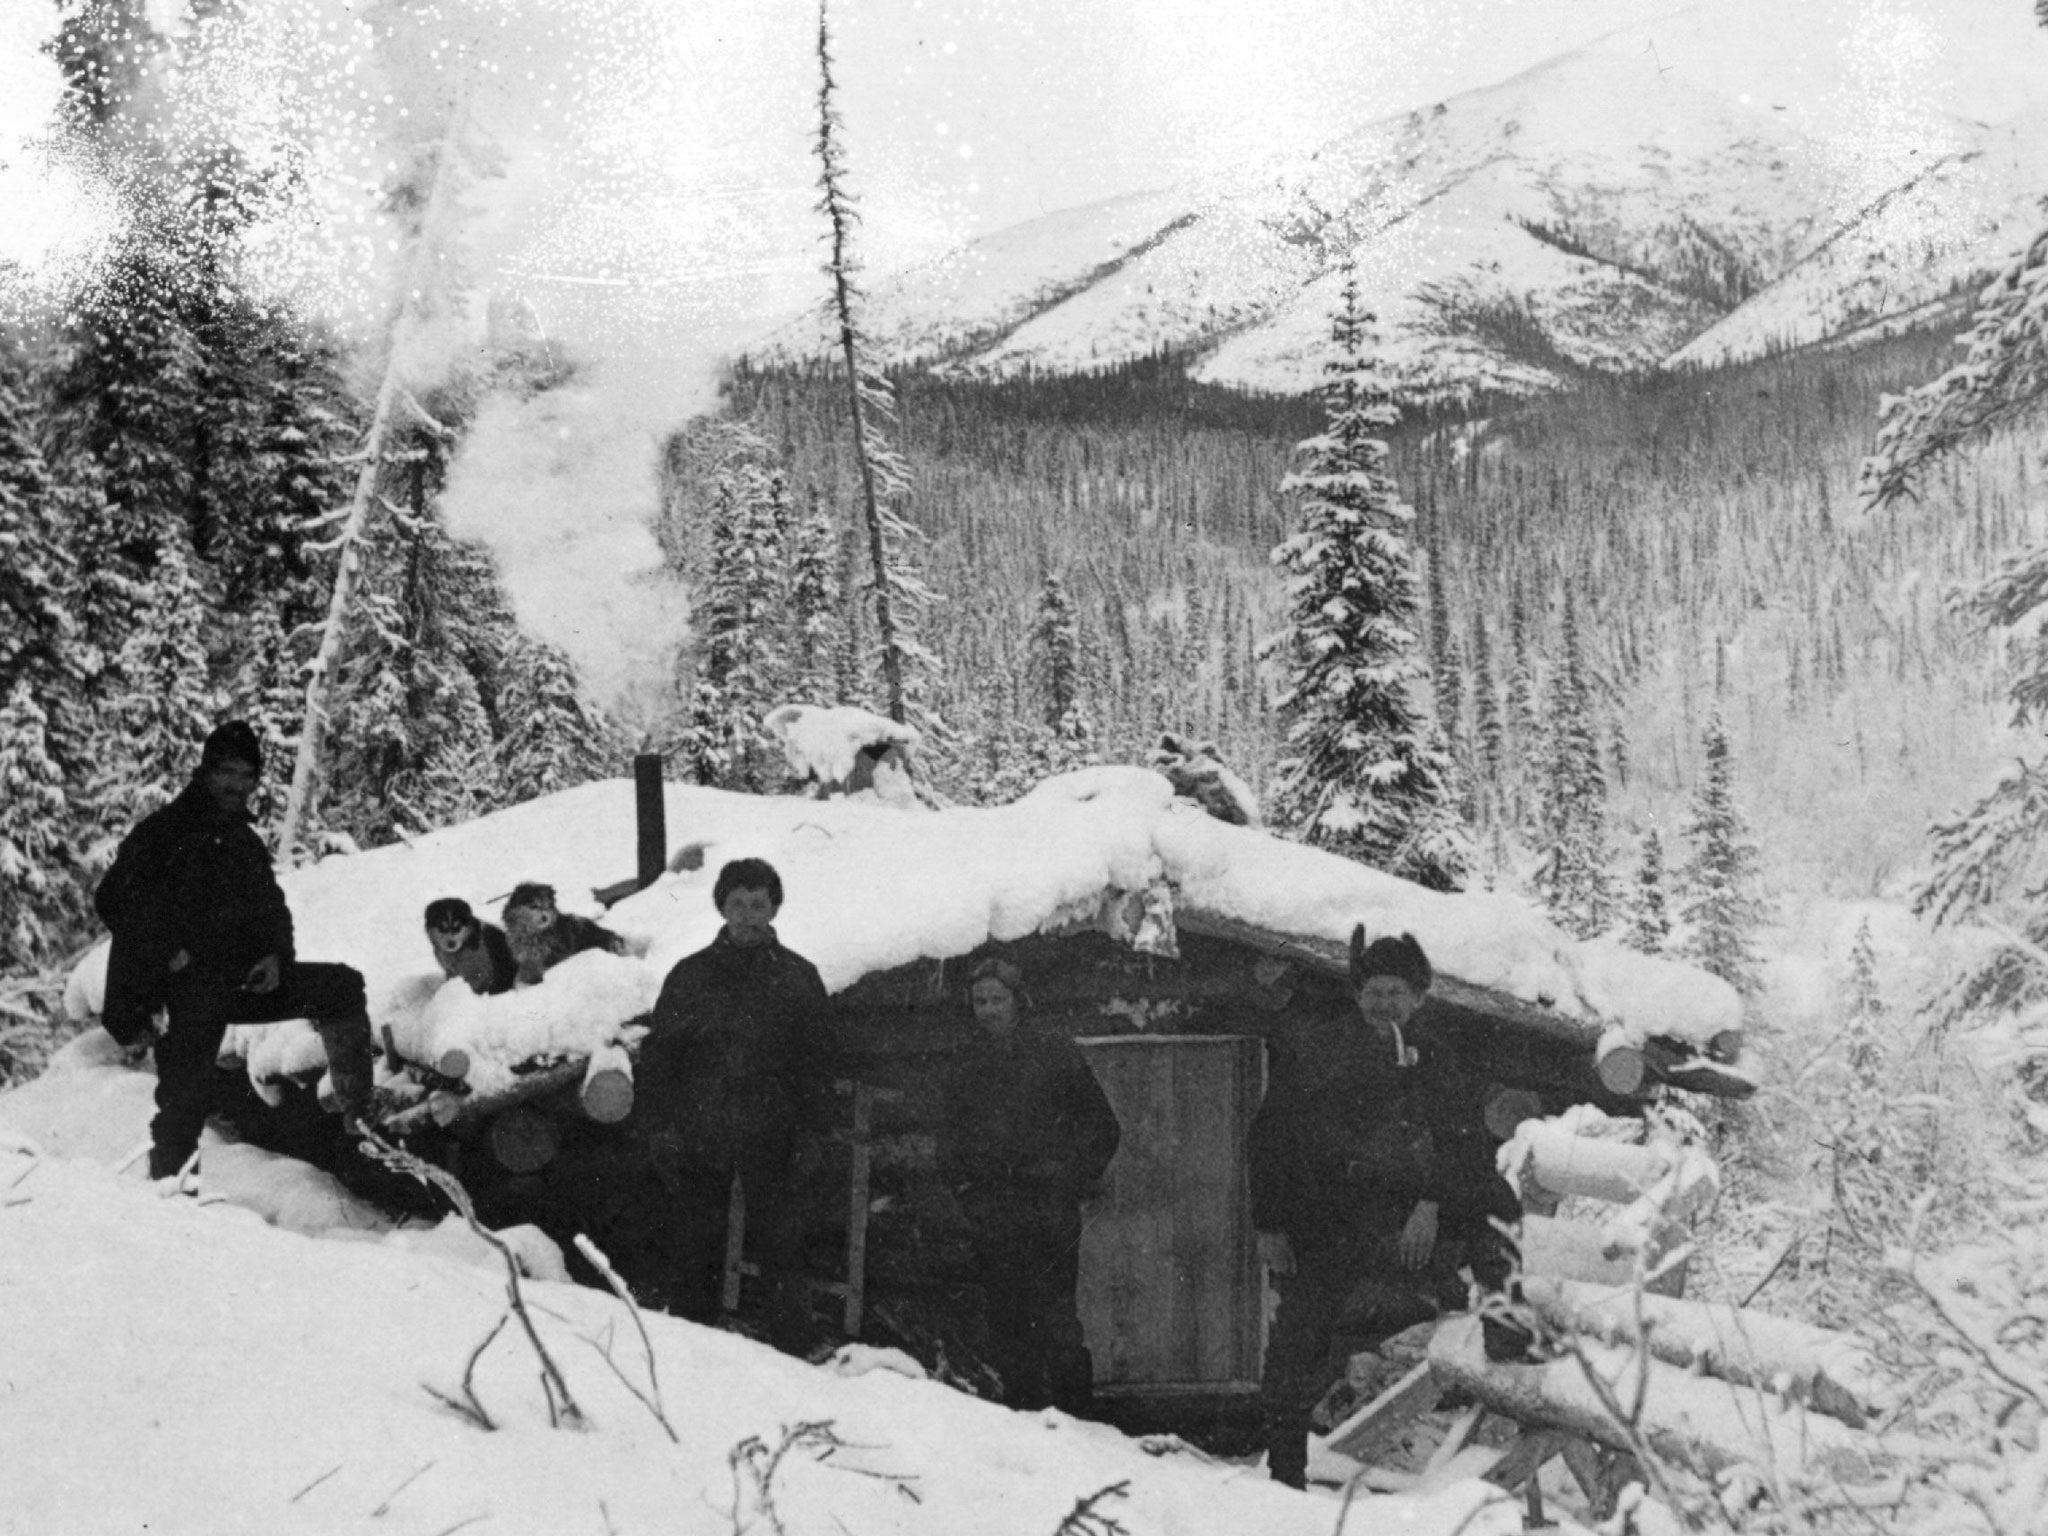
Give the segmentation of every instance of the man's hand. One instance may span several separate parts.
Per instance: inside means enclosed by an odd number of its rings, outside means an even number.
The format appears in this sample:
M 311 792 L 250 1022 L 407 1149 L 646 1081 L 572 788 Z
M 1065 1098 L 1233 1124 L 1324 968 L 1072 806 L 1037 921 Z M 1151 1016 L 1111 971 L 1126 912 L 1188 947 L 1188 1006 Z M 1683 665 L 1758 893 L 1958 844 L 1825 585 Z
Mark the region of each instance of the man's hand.
M 168 964 L 169 971 L 174 974 L 181 972 L 189 966 L 191 958 L 188 951 L 181 948 L 175 952 Z
M 1429 1263 L 1436 1241 L 1438 1229 L 1438 1205 L 1435 1201 L 1423 1200 L 1418 1203 L 1405 1224 L 1397 1243 L 1397 1259 L 1403 1268 L 1414 1270 L 1423 1268 Z
M 1289 1237 L 1283 1232 L 1261 1232 L 1256 1235 L 1260 1263 L 1270 1272 L 1277 1275 L 1290 1275 L 1296 1272 L 1296 1259 Z
M 264 957 L 253 965 L 245 977 L 242 986 L 244 991 L 256 994 L 266 994 L 276 989 L 280 981 L 281 965 L 278 957 L 273 954 Z

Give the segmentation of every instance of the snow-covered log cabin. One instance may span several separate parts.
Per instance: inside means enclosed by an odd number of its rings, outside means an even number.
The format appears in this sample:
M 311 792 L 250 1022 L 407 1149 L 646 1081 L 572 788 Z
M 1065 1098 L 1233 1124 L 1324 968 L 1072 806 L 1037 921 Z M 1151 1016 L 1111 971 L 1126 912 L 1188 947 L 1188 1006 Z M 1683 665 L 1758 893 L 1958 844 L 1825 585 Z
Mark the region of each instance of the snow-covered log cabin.
M 487 1208 L 568 1228 L 630 1118 L 631 1046 L 670 966 L 717 933 L 711 883 L 727 859 L 763 856 L 780 869 L 788 895 L 777 926 L 784 943 L 815 961 L 835 999 L 849 1093 L 839 1159 L 818 1199 L 829 1233 L 813 1257 L 822 1282 L 900 1336 L 920 1294 L 946 1277 L 946 1197 L 929 1169 L 931 1094 L 939 1066 L 968 1027 L 963 987 L 970 959 L 997 950 L 1024 968 L 1037 1022 L 1079 1036 L 1123 1124 L 1123 1142 L 1086 1224 L 1081 1302 L 1103 1395 L 1242 1394 L 1257 1380 L 1265 1303 L 1246 1197 L 1244 1137 L 1262 1093 L 1268 1048 L 1285 1049 L 1292 1018 L 1342 990 L 1348 933 L 1414 933 L 1439 974 L 1428 1009 L 1496 1088 L 1488 1116 L 1503 1137 L 1520 1118 L 1582 1102 L 1625 1113 L 1664 1081 L 1723 1095 L 1745 1094 L 1737 994 L 1707 973 L 1610 944 L 1574 942 L 1522 900 L 1490 893 L 1443 895 L 1210 813 L 1151 769 L 1110 767 L 1053 778 L 1005 808 L 924 810 L 871 793 L 823 800 L 662 785 L 663 850 L 693 849 L 642 889 L 625 880 L 651 807 L 629 779 L 588 784 L 399 845 L 325 860 L 284 877 L 304 954 L 361 968 L 389 1055 L 380 1073 L 394 1128 L 435 1131 Z M 565 907 L 600 915 L 632 952 L 576 954 L 535 984 L 492 997 L 439 974 L 420 924 L 429 900 L 459 895 L 484 915 L 524 880 L 552 883 Z M 232 1029 L 230 1048 L 265 1098 L 305 1094 L 322 1061 L 308 1025 Z M 105 950 L 80 963 L 66 1000 L 76 1017 L 97 1012 Z

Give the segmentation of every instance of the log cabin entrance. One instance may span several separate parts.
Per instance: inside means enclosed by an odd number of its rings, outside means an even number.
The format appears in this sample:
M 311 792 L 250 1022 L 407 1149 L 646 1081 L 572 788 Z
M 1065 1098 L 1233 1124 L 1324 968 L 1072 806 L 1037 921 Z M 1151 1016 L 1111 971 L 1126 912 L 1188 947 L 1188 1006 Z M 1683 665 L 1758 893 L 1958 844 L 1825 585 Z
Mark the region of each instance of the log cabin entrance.
M 1084 1210 L 1078 1305 L 1095 1368 L 1096 1391 L 1104 1396 L 1247 1393 L 1257 1389 L 1263 1346 L 1264 1292 L 1251 1221 L 1245 1147 L 1264 1087 L 1264 1042 L 1253 1035 L 1084 1037 L 1080 1043 L 1122 1126 L 1122 1139 L 1101 1193 Z

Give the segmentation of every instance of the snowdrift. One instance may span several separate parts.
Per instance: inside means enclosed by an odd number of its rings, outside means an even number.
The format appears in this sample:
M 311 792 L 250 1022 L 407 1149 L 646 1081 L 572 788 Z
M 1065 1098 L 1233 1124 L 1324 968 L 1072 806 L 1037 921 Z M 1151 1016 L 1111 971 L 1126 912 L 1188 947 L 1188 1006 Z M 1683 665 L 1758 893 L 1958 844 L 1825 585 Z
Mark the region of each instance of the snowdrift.
M 542 1278 L 524 1285 L 539 1330 L 591 1425 L 584 1433 L 551 1428 L 529 1348 L 511 1327 L 479 1359 L 472 1387 L 497 1429 L 478 1429 L 433 1394 L 461 1398 L 465 1363 L 506 1309 L 503 1263 L 460 1226 L 395 1231 L 327 1195 L 326 1241 L 265 1224 L 262 1208 L 317 1209 L 322 1177 L 299 1165 L 208 1143 L 206 1180 L 236 1186 L 231 1202 L 159 1198 L 138 1171 L 115 1172 L 107 1149 L 140 1134 L 150 1080 L 80 1046 L 35 1084 L 0 1096 L 0 1317 L 6 1318 L 5 1471 L 0 1534 L 152 1532 L 152 1536 L 336 1536 L 346 1532 L 615 1533 L 765 1531 L 1048 1536 L 1080 1499 L 1120 1484 L 1101 1506 L 1130 1529 L 1196 1536 L 1327 1536 L 1335 1505 L 1270 1484 L 1258 1470 L 1185 1454 L 1155 1456 L 1111 1430 L 1055 1414 L 1017 1415 L 922 1378 L 902 1357 L 854 1349 L 838 1366 L 810 1367 L 739 1337 L 652 1313 L 644 1319 L 674 1443 L 608 1364 L 645 1391 L 650 1365 L 622 1305 L 604 1293 Z M 1502 1536 L 1520 1528 L 1515 1504 L 1499 1491 L 1467 1481 L 1427 1497 L 1363 1498 L 1357 1513 L 1370 1528 L 1429 1536 Z M 824 1425 L 841 1448 L 797 1447 L 780 1459 L 768 1488 L 780 1526 L 765 1521 L 759 1477 L 769 1456 L 801 1425 Z M 530 1269 L 547 1274 L 546 1248 L 520 1245 Z

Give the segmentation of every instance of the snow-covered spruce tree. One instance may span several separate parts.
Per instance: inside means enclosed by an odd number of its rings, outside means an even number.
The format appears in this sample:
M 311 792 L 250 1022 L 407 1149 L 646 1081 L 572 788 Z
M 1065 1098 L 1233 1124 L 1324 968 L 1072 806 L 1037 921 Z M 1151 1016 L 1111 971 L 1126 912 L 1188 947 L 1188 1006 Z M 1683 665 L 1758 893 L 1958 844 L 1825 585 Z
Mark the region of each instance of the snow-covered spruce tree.
M 26 676 L 16 678 L 0 701 L 0 974 L 15 973 L 48 957 L 56 919 L 75 892 L 63 771 L 51 756 L 45 715 Z
M 2005 427 L 2038 420 L 2048 408 L 2048 229 L 2044 229 L 1980 294 L 1963 361 L 1920 388 L 1884 401 L 1875 449 L 1863 466 L 1861 492 L 1867 503 L 1880 506 L 1914 494 L 1927 469 Z M 1950 1021 L 1975 1010 L 2023 1007 L 2048 999 L 2048 970 L 2029 953 L 2048 945 L 2048 763 L 2038 756 L 2019 758 L 1972 807 L 1933 827 L 1934 871 L 1915 894 L 1915 909 L 1939 922 L 1993 919 L 2025 942 L 1999 947 L 1957 979 L 1936 1004 Z M 2009 557 L 1996 574 L 1959 600 L 1964 615 L 2011 636 L 2006 655 L 2014 677 L 2008 691 L 2014 728 L 2033 731 L 2048 720 L 2048 632 L 2038 622 L 2048 605 L 2048 545 L 2038 545 Z
M 871 358 L 862 323 L 863 294 L 858 283 L 860 266 L 852 244 L 859 216 L 848 184 L 829 28 L 829 0 L 819 0 L 817 40 L 819 128 L 813 148 L 820 166 L 818 211 L 826 217 L 829 254 L 824 270 L 830 286 L 826 307 L 846 391 L 865 533 L 867 568 L 865 590 L 872 618 L 884 709 L 890 718 L 936 735 L 941 724 L 927 704 L 928 680 L 938 663 L 920 639 L 921 618 L 934 600 L 920 569 L 921 532 L 897 509 L 910 484 L 909 467 L 888 436 L 895 419 L 895 390 Z
M 235 430 L 220 436 L 228 460 L 210 479 L 220 510 L 215 520 L 214 563 L 221 581 L 222 631 L 219 642 L 233 712 L 251 721 L 279 763 L 290 760 L 302 716 L 311 627 L 320 619 L 333 579 L 331 560 L 319 547 L 329 515 L 344 505 L 348 494 L 346 460 L 358 430 L 334 343 L 286 315 L 250 310 L 236 329 L 237 351 L 215 367 L 234 370 L 243 406 L 233 419 Z
M 1760 986 L 1755 937 L 1768 918 L 1768 906 L 1760 888 L 1760 857 L 1734 796 L 1732 753 L 1719 708 L 1711 714 L 1703 738 L 1705 764 L 1683 831 L 1692 848 L 1680 875 L 1681 917 L 1686 926 L 1679 952 L 1749 996 Z
M 1548 713 L 1549 721 L 1539 780 L 1535 840 L 1541 861 L 1535 880 L 1537 893 L 1555 919 L 1578 938 L 1591 938 L 1605 931 L 1614 920 L 1615 910 L 1606 822 L 1606 785 L 1581 651 L 1575 602 L 1568 587 L 1565 594 L 1560 662 L 1552 677 Z
M 189 546 L 187 507 L 191 490 L 192 398 L 197 352 L 172 300 L 179 278 L 146 249 L 124 248 L 110 261 L 105 279 L 80 301 L 64 340 L 62 359 L 50 384 L 52 470 L 78 500 L 78 587 L 71 602 L 95 675 L 94 693 L 103 701 L 125 686 L 109 673 L 139 621 L 160 549 Z
M 836 660 L 842 645 L 841 595 L 838 581 L 839 535 L 834 522 L 813 491 L 811 511 L 797 524 L 790 564 L 789 598 L 791 627 L 787 687 L 791 702 L 840 703 L 836 687 Z
M 11 694 L 16 683 L 23 683 L 46 701 L 75 684 L 78 666 L 75 650 L 77 627 L 66 600 L 76 581 L 75 562 L 69 543 L 75 532 L 65 524 L 66 503 L 58 497 L 33 434 L 27 410 L 5 373 L 0 371 L 0 698 Z
M 1669 938 L 1671 927 L 1664 888 L 1664 857 L 1661 834 L 1652 826 L 1642 836 L 1637 872 L 1629 901 L 1628 924 L 1624 939 L 1629 946 L 1645 954 L 1662 953 Z
M 174 533 L 157 552 L 147 602 L 111 669 L 120 686 L 105 702 L 111 728 L 104 736 L 105 754 L 94 770 L 89 791 L 103 832 L 114 837 L 176 795 L 189 774 L 203 740 L 219 719 L 221 698 L 211 685 L 203 632 L 208 607 L 182 533 Z
M 1367 350 L 1369 321 L 1354 278 L 1347 280 L 1332 329 L 1333 354 L 1324 369 L 1325 431 L 1299 445 L 1307 465 L 1284 481 L 1282 491 L 1301 498 L 1303 529 L 1274 549 L 1272 560 L 1286 575 L 1290 623 L 1270 647 L 1284 669 L 1288 751 L 1271 790 L 1271 820 L 1308 841 L 1441 890 L 1460 886 L 1471 862 L 1468 834 L 1457 816 L 1452 764 L 1421 697 L 1426 678 L 1417 643 L 1418 583 L 1407 531 L 1413 518 L 1386 471 L 1387 448 L 1377 434 L 1398 418 L 1388 391 Z
M 782 631 L 790 615 L 787 540 L 791 528 L 786 482 L 781 474 L 750 469 L 724 479 L 713 499 L 707 589 L 700 608 L 702 643 L 683 752 L 693 778 L 701 784 L 740 789 L 764 789 L 772 772 L 760 722 L 778 704 L 787 673 Z
M 1055 741 L 1078 755 L 1086 752 L 1094 737 L 1094 729 L 1082 699 L 1083 659 L 1078 613 L 1061 577 L 1049 571 L 1042 581 L 1032 628 L 1033 662 L 1043 688 L 1043 722 Z
M 1497 825 L 1503 814 L 1505 792 L 1503 783 L 1507 754 L 1506 731 L 1495 677 L 1490 637 L 1482 615 L 1475 611 L 1472 622 L 1472 682 L 1476 797 L 1483 823 Z
M 505 683 L 500 702 L 506 731 L 498 750 L 501 794 L 510 803 L 528 800 L 601 777 L 619 756 L 609 720 L 585 698 L 570 658 L 554 647 L 534 639 L 515 640 L 505 661 Z

